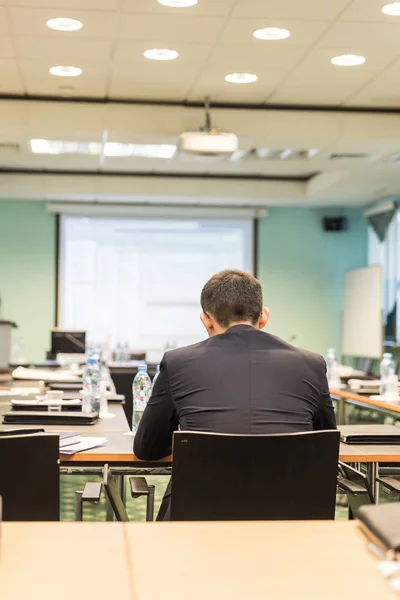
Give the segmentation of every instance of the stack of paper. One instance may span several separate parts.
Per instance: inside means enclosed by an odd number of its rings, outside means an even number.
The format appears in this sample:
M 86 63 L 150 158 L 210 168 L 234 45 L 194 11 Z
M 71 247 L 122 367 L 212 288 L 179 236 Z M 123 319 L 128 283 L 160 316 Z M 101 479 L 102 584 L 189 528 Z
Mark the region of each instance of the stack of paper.
M 14 379 L 27 380 L 37 380 L 61 382 L 80 382 L 81 378 L 67 370 L 35 369 L 31 369 L 23 367 L 18 367 L 13 371 L 12 376 Z
M 67 455 L 72 455 L 76 453 L 92 449 L 103 445 L 107 443 L 107 438 L 101 437 L 84 437 L 82 436 L 78 442 L 70 444 L 66 446 L 60 447 L 60 453 Z

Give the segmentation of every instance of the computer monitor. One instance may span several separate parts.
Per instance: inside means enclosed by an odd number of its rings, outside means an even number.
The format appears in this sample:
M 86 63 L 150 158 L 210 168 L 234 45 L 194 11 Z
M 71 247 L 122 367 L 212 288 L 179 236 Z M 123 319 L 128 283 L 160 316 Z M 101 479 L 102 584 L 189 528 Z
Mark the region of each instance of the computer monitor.
M 69 330 L 69 331 L 57 329 L 53 329 L 51 332 L 51 351 L 52 355 L 56 355 L 60 353 L 69 354 L 75 353 L 77 354 L 81 354 L 85 353 L 86 347 L 86 331 Z

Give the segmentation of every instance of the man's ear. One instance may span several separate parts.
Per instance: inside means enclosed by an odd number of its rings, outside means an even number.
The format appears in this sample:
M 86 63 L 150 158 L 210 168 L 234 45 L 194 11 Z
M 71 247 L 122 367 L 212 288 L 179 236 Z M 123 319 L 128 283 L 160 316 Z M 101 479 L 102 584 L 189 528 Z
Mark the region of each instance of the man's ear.
M 262 310 L 257 326 L 258 329 L 263 329 L 266 325 L 269 319 L 270 313 L 269 309 L 266 307 L 265 306 Z
M 213 328 L 213 323 L 208 314 L 206 313 L 201 313 L 200 317 L 200 321 L 202 322 L 204 326 L 207 330 L 208 335 L 211 335 Z
M 210 316 L 206 313 L 205 312 L 201 313 L 200 318 L 210 337 L 215 333 L 214 330 L 214 323 Z

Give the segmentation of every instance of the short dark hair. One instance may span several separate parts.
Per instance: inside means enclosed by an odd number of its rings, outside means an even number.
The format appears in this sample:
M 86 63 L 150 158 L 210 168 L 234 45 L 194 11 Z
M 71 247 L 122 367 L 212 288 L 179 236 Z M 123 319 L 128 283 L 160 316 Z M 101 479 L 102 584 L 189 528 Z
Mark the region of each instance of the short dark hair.
M 243 271 L 237 270 L 224 270 L 213 276 L 204 286 L 201 295 L 201 305 L 204 312 L 212 315 L 222 327 L 226 327 L 235 322 L 250 322 L 255 325 L 258 322 L 263 306 L 262 288 L 258 280 L 251 275 Z

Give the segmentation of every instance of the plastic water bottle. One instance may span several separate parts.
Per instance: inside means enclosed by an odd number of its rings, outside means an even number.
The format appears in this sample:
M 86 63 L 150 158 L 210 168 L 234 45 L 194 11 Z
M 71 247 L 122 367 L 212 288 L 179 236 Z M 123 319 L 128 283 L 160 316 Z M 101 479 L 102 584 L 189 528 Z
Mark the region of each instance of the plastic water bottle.
M 154 388 L 154 385 L 160 373 L 160 365 L 157 365 L 156 372 L 152 382 L 152 388 Z
M 100 383 L 101 379 L 100 368 L 100 363 L 96 358 L 90 357 L 87 362 L 87 366 L 83 378 L 83 388 L 82 411 L 83 413 L 100 412 Z
M 130 357 L 131 355 L 129 346 L 127 342 L 123 345 L 123 362 L 129 363 L 128 362 L 130 361 Z
M 121 342 L 118 342 L 115 349 L 114 358 L 115 362 L 118 363 L 122 362 L 122 347 L 120 343 Z
M 140 365 L 138 368 L 138 372 L 134 378 L 132 390 L 133 394 L 133 413 L 132 430 L 135 434 L 146 406 L 151 393 L 151 386 L 152 388 L 151 380 L 147 372 L 147 365 Z
M 328 384 L 331 389 L 339 387 L 341 383 L 338 363 L 336 357 L 336 350 L 330 347 L 327 354 L 327 372 Z
M 380 396 L 385 397 L 392 391 L 388 389 L 388 385 L 391 380 L 393 375 L 395 375 L 395 366 L 392 357 L 392 353 L 384 353 L 382 360 L 380 364 Z

